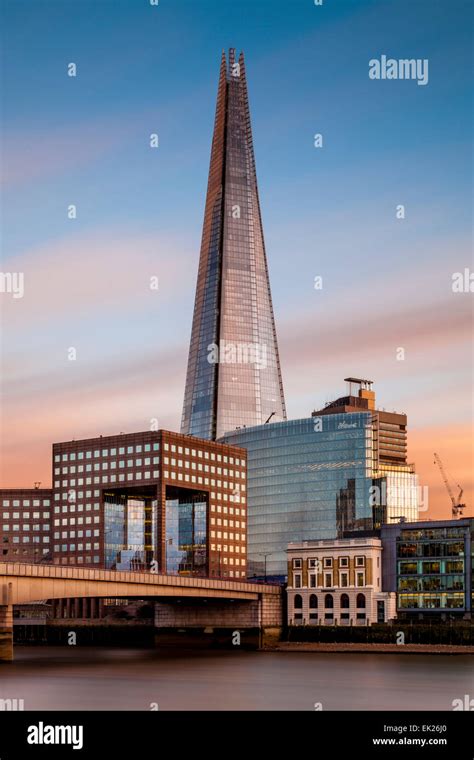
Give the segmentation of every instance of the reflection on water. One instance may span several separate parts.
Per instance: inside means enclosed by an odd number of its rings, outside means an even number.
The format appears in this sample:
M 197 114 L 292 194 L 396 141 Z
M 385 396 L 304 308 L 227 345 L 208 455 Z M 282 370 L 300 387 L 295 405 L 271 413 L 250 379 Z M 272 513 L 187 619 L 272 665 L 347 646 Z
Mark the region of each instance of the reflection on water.
M 474 659 L 468 655 L 416 655 L 279 653 L 239 651 L 223 652 L 168 650 L 150 650 L 65 647 L 29 647 L 15 646 L 15 663 L 0 665 L 0 698 L 24 699 L 25 709 L 145 710 L 157 702 L 160 710 L 314 710 L 315 703 L 322 703 L 323 710 L 452 710 L 452 700 L 473 692 Z

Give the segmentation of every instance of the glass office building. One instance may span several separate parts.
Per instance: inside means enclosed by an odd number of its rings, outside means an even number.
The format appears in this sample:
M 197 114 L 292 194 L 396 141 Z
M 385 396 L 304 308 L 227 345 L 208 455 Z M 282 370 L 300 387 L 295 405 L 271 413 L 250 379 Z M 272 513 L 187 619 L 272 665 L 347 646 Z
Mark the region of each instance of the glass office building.
M 336 538 L 348 533 L 378 529 L 387 519 L 387 513 L 417 517 L 417 498 L 416 476 L 407 464 L 398 473 L 395 464 L 386 471 L 380 471 L 377 441 L 377 431 L 372 412 L 358 412 L 328 415 L 321 418 L 308 418 L 246 428 L 227 433 L 220 441 L 247 448 L 248 530 L 248 576 L 286 577 L 286 549 L 289 542 Z M 396 481 L 397 489 L 386 482 L 389 476 Z M 390 503 L 395 492 L 397 504 Z
M 274 420 L 285 420 L 286 415 L 257 184 L 243 53 L 237 58 L 231 48 L 228 61 L 222 56 L 201 247 L 181 428 L 181 432 L 213 440 L 238 426 L 263 424 L 271 414 Z
M 473 588 L 474 554 L 473 548 L 474 518 L 462 518 L 455 520 L 421 522 L 384 526 L 382 530 L 382 540 L 384 548 L 383 568 L 384 588 L 397 593 L 397 608 L 399 616 L 409 617 L 449 615 L 470 615 L 473 607 Z

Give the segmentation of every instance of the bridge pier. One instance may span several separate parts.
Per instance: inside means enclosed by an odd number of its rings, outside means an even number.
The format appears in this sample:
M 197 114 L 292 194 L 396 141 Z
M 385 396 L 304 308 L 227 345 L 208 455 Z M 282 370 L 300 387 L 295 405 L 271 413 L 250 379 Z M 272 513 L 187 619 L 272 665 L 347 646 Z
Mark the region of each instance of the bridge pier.
M 235 646 L 234 633 L 241 632 L 244 640 L 254 641 L 256 647 L 265 648 L 276 644 L 281 636 L 282 624 L 282 593 L 260 593 L 257 600 L 236 600 L 206 598 L 204 591 L 202 597 L 193 599 L 179 599 L 161 600 L 155 603 L 154 623 L 155 627 L 155 640 L 157 644 L 164 640 L 169 642 L 172 635 L 177 634 L 175 642 L 185 642 L 186 638 L 180 634 L 192 634 L 194 631 L 203 643 L 206 639 L 210 645 L 213 641 L 212 634 L 221 640 L 227 640 L 230 646 Z
M 6 605 L 0 605 L 0 662 L 11 662 L 13 659 L 13 606 L 10 604 Z
M 13 615 L 12 594 L 12 583 L 4 583 L 0 588 L 0 662 L 11 662 L 13 659 Z

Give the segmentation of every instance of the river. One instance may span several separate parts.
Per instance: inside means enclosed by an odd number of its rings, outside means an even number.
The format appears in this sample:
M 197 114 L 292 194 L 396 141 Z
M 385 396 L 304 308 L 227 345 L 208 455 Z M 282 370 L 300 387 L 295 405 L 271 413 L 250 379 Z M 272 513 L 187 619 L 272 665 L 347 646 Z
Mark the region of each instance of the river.
M 328 654 L 285 652 L 221 651 L 184 651 L 172 649 L 151 650 L 124 648 L 33 647 L 15 645 L 15 663 L 0 665 L 0 699 L 24 699 L 24 710 L 149 710 L 153 704 L 161 710 L 314 710 L 317 703 L 324 710 L 451 710 L 453 699 L 463 699 L 465 694 L 474 695 L 474 658 L 468 655 Z

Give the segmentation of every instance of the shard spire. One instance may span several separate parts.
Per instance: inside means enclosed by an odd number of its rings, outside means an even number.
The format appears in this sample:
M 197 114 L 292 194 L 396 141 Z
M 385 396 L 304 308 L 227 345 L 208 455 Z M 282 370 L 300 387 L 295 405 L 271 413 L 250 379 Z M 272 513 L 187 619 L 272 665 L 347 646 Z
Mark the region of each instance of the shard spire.
M 271 421 L 286 420 L 286 413 L 258 193 L 250 119 L 244 57 L 242 53 L 236 61 L 235 49 L 230 49 L 228 59 L 222 54 L 201 247 L 181 428 L 183 433 L 214 439 L 238 427 L 263 424 L 272 414 Z

